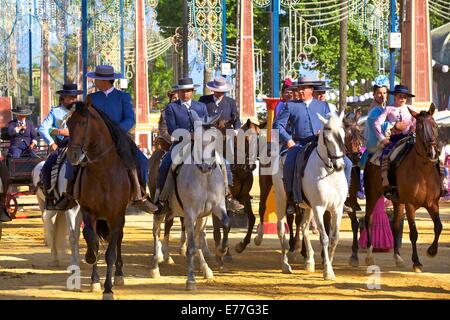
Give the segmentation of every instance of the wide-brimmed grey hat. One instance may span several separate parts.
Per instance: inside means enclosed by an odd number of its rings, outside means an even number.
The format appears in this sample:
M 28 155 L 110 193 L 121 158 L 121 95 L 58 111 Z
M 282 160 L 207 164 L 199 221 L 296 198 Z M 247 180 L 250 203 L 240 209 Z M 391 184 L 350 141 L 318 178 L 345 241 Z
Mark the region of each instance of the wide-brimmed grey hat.
M 323 84 L 323 81 L 313 79 L 309 77 L 301 77 L 294 83 L 293 83 L 291 87 L 308 86 L 315 86 Z
M 113 80 L 122 78 L 122 75 L 119 73 L 115 73 L 113 67 L 108 65 L 102 65 L 100 66 L 96 66 L 94 72 L 89 72 L 87 73 L 87 77 L 94 79 L 103 80 Z
M 17 105 L 16 108 L 12 108 L 11 111 L 13 113 L 19 115 L 28 115 L 32 114 L 32 111 L 30 107 L 25 105 Z
M 73 83 L 69 83 L 67 84 L 63 84 L 63 89 L 55 92 L 58 94 L 62 96 L 77 96 L 83 94 L 83 92 L 82 90 L 78 90 L 77 84 Z
M 215 92 L 227 92 L 233 89 L 233 85 L 229 83 L 228 83 L 224 77 L 215 77 L 213 81 L 207 82 L 206 87 L 212 91 Z
M 193 89 L 195 88 L 200 86 L 198 85 L 194 85 L 192 78 L 181 78 L 178 80 L 177 89 L 178 90 Z

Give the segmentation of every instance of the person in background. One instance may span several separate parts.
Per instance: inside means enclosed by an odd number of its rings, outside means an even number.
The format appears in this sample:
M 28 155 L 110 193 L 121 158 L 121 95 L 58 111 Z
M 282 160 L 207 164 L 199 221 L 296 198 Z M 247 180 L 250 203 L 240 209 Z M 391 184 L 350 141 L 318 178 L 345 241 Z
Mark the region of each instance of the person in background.
M 37 144 L 37 132 L 34 124 L 32 120 L 27 116 L 31 115 L 32 111 L 28 106 L 19 105 L 15 108 L 11 109 L 11 112 L 16 115 L 16 119 L 12 120 L 8 123 L 8 133 L 10 137 L 10 145 L 8 151 L 8 156 L 14 158 L 18 158 L 22 156 L 30 156 L 34 157 L 36 156 L 33 149 Z

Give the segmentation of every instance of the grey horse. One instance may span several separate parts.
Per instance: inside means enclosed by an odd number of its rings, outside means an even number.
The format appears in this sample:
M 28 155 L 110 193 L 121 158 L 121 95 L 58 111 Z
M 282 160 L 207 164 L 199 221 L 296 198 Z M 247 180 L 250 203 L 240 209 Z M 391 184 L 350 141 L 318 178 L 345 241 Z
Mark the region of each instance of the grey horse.
M 220 119 L 220 113 L 212 118 L 202 119 L 192 110 L 192 117 L 196 125 L 196 132 L 193 146 L 188 132 L 175 131 L 173 135 L 183 136 L 183 142 L 177 145 L 178 148 L 174 148 L 172 153 L 174 174 L 170 173 L 160 196 L 162 200 L 168 199 L 174 215 L 184 217 L 185 230 L 187 238 L 187 250 L 188 272 L 186 290 L 196 290 L 196 285 L 194 269 L 194 257 L 196 252 L 200 260 L 200 267 L 205 279 L 213 279 L 213 273 L 207 264 L 201 248 L 201 243 L 208 216 L 214 214 L 222 223 L 224 233 L 221 244 L 216 250 L 216 255 L 223 258 L 228 248 L 229 218 L 226 211 L 225 200 L 225 181 L 220 166 L 224 164 L 218 153 L 215 152 L 217 146 L 222 143 L 220 132 L 212 126 Z M 159 273 L 157 263 L 153 263 L 151 274 Z M 200 149 L 201 155 L 195 153 Z

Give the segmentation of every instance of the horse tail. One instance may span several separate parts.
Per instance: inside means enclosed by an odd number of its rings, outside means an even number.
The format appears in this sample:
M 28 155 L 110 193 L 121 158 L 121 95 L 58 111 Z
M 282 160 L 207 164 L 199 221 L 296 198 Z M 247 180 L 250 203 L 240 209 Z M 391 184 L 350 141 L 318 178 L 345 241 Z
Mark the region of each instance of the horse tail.
M 104 241 L 109 241 L 110 237 L 110 230 L 108 226 L 107 221 L 103 220 L 97 220 L 96 226 L 96 231 L 99 238 Z

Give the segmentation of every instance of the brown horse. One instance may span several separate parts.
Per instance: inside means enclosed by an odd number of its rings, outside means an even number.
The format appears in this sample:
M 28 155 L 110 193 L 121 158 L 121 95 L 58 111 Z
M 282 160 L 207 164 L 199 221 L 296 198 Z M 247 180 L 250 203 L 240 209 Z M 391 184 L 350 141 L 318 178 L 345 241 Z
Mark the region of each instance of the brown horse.
M 394 258 L 398 267 L 404 267 L 404 262 L 399 253 L 400 244 L 398 236 L 400 221 L 404 216 L 405 207 L 410 231 L 410 238 L 412 245 L 412 251 L 413 271 L 422 272 L 423 267 L 419 260 L 416 245 L 418 234 L 415 222 L 415 213 L 418 208 L 425 207 L 430 215 L 434 225 L 434 241 L 427 251 L 428 256 L 434 257 L 437 253 L 439 236 L 442 230 L 442 226 L 439 215 L 439 202 L 441 190 L 441 180 L 437 165 L 439 152 L 437 124 L 433 118 L 435 107 L 432 103 L 430 109 L 419 113 L 409 110 L 412 115 L 416 120 L 416 141 L 413 148 L 407 154 L 399 166 L 395 170 L 399 200 L 393 201 L 394 211 Z M 366 264 L 370 265 L 374 264 L 372 252 L 373 247 L 371 243 L 371 215 L 376 202 L 383 193 L 381 178 L 380 167 L 376 166 L 369 162 L 366 168 L 365 177 L 366 203 L 366 214 L 365 219 L 368 235 Z
M 114 285 L 123 285 L 123 278 L 121 250 L 121 245 L 125 220 L 125 211 L 130 200 L 132 189 L 127 168 L 118 153 L 110 131 L 106 124 L 105 120 L 97 110 L 89 105 L 78 102 L 75 110 L 68 122 L 68 126 L 71 138 L 68 145 L 67 157 L 73 165 L 82 165 L 82 170 L 78 201 L 81 207 L 85 226 L 83 232 L 87 244 L 86 263 L 93 264 L 92 277 L 92 288 L 95 292 L 100 289 L 99 276 L 97 270 L 97 262 L 100 238 L 109 242 L 106 252 L 107 273 L 104 285 L 103 299 L 113 299 L 112 282 L 112 270 L 114 263 L 116 267 L 114 278 Z
M 246 246 L 250 243 L 252 231 L 255 224 L 255 217 L 252 209 L 250 192 L 253 185 L 253 171 L 257 166 L 250 160 L 250 139 L 257 138 L 260 133 L 260 125 L 253 123 L 249 118 L 241 128 L 244 132 L 253 132 L 254 136 L 249 135 L 245 137 L 245 163 L 237 163 L 238 154 L 237 145 L 237 138 L 234 142 L 234 164 L 231 165 L 233 180 L 233 184 L 230 188 L 230 191 L 235 199 L 244 205 L 244 212 L 247 216 L 248 220 L 248 226 L 246 235 L 242 241 L 237 244 L 235 248 L 236 252 L 241 253 L 245 250 Z M 220 223 L 217 218 L 213 215 L 214 233 L 214 239 L 217 247 L 220 243 L 221 238 L 220 229 Z M 225 261 L 231 261 L 231 255 L 228 251 L 225 257 Z

